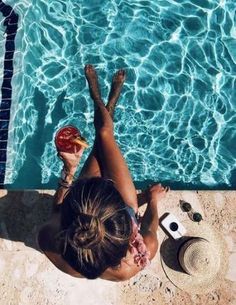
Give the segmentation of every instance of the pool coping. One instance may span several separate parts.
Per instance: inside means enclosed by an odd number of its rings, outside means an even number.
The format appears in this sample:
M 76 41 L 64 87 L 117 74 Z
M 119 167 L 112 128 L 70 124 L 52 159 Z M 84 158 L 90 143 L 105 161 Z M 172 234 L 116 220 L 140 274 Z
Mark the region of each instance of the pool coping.
M 6 190 L 0 190 L 1 228 L 7 236 L 0 236 L 0 257 L 3 261 L 1 272 L 3 285 L 0 289 L 4 299 L 15 304 L 23 300 L 25 305 L 38 303 L 43 304 L 47 303 L 61 305 L 68 301 L 70 305 L 76 305 L 79 299 L 83 300 L 81 305 L 90 304 L 92 299 L 94 304 L 112 304 L 117 305 L 146 304 L 156 304 L 157 300 L 159 305 L 171 304 L 176 305 L 203 304 L 214 305 L 217 299 L 219 304 L 234 304 L 235 300 L 236 276 L 235 270 L 236 244 L 235 225 L 233 220 L 235 196 L 236 192 L 232 191 L 199 191 L 170 191 L 168 196 L 158 204 L 159 216 L 167 211 L 172 212 L 182 221 L 187 217 L 181 210 L 178 205 L 180 198 L 189 201 L 195 210 L 202 212 L 208 222 L 220 231 L 225 237 L 229 253 L 229 267 L 226 276 L 221 279 L 221 285 L 210 292 L 199 295 L 192 294 L 178 289 L 171 283 L 163 272 L 160 262 L 160 253 L 157 253 L 150 266 L 128 281 L 115 283 L 99 279 L 92 281 L 70 277 L 54 267 L 44 255 L 25 242 L 30 240 L 30 235 L 35 232 L 33 228 L 38 224 L 37 219 L 43 222 L 50 211 L 53 195 L 55 191 L 35 189 L 30 191 L 24 190 L 17 192 Z M 161 243 L 165 235 L 160 228 L 158 238 Z M 92 294 L 86 294 L 87 291 L 92 291 Z M 73 294 L 72 300 L 67 298 Z M 14 226 L 14 230 L 10 229 Z

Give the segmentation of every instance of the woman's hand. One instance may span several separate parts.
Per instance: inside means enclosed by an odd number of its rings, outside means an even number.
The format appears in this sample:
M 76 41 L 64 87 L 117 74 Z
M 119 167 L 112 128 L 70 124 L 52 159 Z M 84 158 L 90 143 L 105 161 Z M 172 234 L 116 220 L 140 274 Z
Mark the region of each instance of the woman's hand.
M 75 145 L 75 152 L 73 153 L 62 152 L 58 151 L 58 157 L 63 161 L 65 169 L 69 172 L 74 171 L 76 171 L 77 167 L 79 163 L 84 150 L 84 148 L 82 147 L 78 149 Z
M 168 187 L 164 187 L 159 183 L 160 184 L 155 184 L 151 186 L 145 191 L 146 197 L 148 202 L 152 202 L 157 203 L 157 202 L 165 197 L 167 192 L 168 192 L 170 188 Z

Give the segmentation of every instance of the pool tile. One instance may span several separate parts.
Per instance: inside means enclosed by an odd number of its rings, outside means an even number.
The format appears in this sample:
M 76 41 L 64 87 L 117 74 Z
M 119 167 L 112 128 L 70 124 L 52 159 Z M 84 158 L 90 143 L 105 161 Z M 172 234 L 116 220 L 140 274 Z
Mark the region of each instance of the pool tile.
M 10 26 L 8 25 L 13 25 L 17 24 L 18 20 L 18 18 L 19 18 L 17 14 L 12 10 L 11 14 L 5 19 L 5 23 L 6 22 L 8 27 Z
M 7 5 L 3 3 L 0 3 L 0 9 L 3 15 L 6 16 L 10 14 L 11 10 L 11 8 Z
M 4 61 L 4 69 L 6 69 L 12 71 L 13 69 L 13 62 L 11 61 Z
M 6 32 L 8 35 L 12 35 L 12 38 L 15 38 L 13 37 L 17 34 L 16 33 L 18 27 L 17 23 L 15 24 L 10 24 L 6 30 Z
M 13 10 L 10 6 L 3 3 L 2 3 L 0 7 L 1 11 L 1 12 L 5 18 L 6 17 L 9 16 Z
M 0 162 L 0 175 L 2 175 L 2 173 L 5 173 L 5 162 Z
M 1 141 L 0 139 L 0 148 L 3 149 L 7 149 L 7 141 Z
M 3 79 L 2 87 L 7 88 L 11 87 L 11 80 L 9 79 Z
M 0 162 L 6 162 L 6 150 L 4 150 L 0 149 Z
M 16 26 L 18 26 L 18 22 L 19 16 L 15 13 L 14 12 L 9 16 L 11 17 L 7 19 L 7 27 L 10 28 Z
M 3 75 L 3 79 L 8 78 L 12 78 L 13 72 L 14 71 L 5 69 Z
M 16 29 L 13 27 L 16 27 L 16 25 L 10 25 L 12 26 L 8 26 L 8 30 L 7 28 L 5 32 L 7 35 L 8 40 L 13 40 L 15 38 L 16 34 L 17 27 Z M 10 51 L 9 49 L 8 51 Z
M 4 175 L 1 175 L 0 173 L 0 189 L 4 189 L 4 182 L 5 176 L 5 172 Z
M 1 110 L 0 108 L 0 119 L 5 120 L 9 120 L 10 118 L 10 111 L 8 110 Z
M 0 140 L 5 141 L 7 141 L 8 137 L 8 130 L 0 130 Z
M 0 130 L 4 129 L 8 129 L 9 123 L 9 121 L 7 120 L 0 120 Z
M 0 109 L 5 110 L 10 109 L 11 103 L 11 99 L 3 99 L 0 103 Z
M 14 51 L 7 51 L 5 54 L 5 59 L 12 59 L 14 55 Z
M 13 40 L 8 40 L 6 43 L 6 48 L 8 51 L 16 49 L 15 48 L 14 37 Z
M 19 16 L 16 14 L 11 6 L 1 2 L 0 5 L 0 10 L 1 14 L 5 17 L 3 24 L 6 28 L 5 31 L 6 35 L 5 48 L 5 53 L 3 75 L 3 81 L 1 89 L 2 95 L 2 99 L 0 103 L 0 165 L 0 188 L 2 188 L 2 183 L 4 182 L 5 170 L 5 165 L 7 153 L 6 148 L 7 150 L 8 129 L 10 116 L 11 96 L 12 94 L 11 79 L 13 75 L 13 59 L 15 48 L 15 40 L 16 33 L 18 26 L 18 22 Z
M 2 91 L 2 96 L 3 100 L 5 98 L 11 97 L 11 95 L 12 89 L 7 88 L 3 88 Z

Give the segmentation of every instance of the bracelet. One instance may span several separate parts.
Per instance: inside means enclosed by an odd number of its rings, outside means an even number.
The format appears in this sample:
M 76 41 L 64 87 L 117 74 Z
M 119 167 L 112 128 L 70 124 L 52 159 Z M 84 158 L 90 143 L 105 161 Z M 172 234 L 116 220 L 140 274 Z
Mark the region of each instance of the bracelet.
M 70 188 L 73 182 L 74 176 L 75 175 L 70 174 L 66 169 L 64 166 L 61 172 L 61 178 L 58 183 L 59 187 L 62 187 L 68 189 Z M 67 180 L 68 178 L 72 178 L 72 182 L 68 182 Z
M 72 186 L 72 183 L 68 183 L 68 182 L 62 179 L 60 179 L 58 183 L 59 187 L 62 187 L 68 189 Z
M 70 174 L 65 168 L 64 166 L 61 172 L 61 179 L 65 181 L 66 181 L 67 177 L 71 177 L 73 181 L 74 177 L 74 175 Z

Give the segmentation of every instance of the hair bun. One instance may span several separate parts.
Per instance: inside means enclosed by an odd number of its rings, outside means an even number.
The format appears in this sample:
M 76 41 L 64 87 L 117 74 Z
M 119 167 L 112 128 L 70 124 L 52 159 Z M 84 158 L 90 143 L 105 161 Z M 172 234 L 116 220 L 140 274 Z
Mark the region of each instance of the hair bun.
M 90 249 L 96 246 L 103 240 L 105 233 L 104 225 L 103 225 L 98 217 L 86 214 L 80 213 L 77 218 L 73 223 L 70 231 L 69 238 L 71 246 L 75 248 L 76 250 L 79 246 L 79 248 Z

